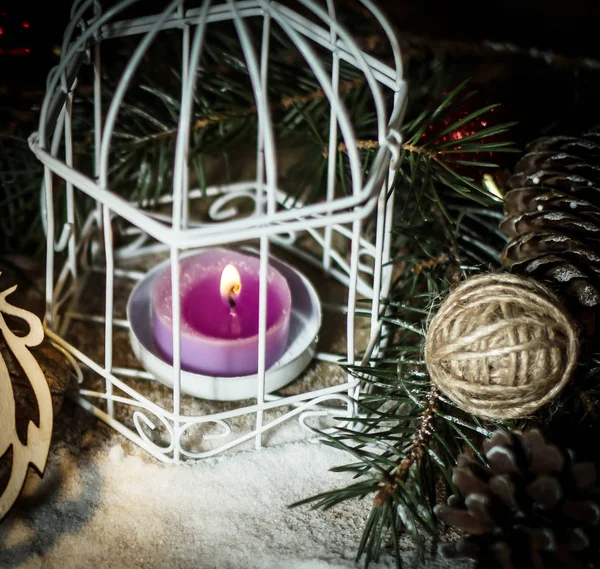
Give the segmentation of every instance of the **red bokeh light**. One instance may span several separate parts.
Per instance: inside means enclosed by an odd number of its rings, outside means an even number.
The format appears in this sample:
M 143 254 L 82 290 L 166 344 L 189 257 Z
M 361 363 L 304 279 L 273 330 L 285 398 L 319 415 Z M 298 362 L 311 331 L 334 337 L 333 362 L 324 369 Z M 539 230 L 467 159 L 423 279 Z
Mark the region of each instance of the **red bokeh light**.
M 30 48 L 0 48 L 0 55 L 19 56 L 24 56 L 29 55 L 31 51 Z
M 31 24 L 27 21 L 23 21 L 22 24 L 23 27 L 25 28 L 29 28 Z
M 2 27 L 0 27 L 0 35 L 3 35 L 4 31 Z

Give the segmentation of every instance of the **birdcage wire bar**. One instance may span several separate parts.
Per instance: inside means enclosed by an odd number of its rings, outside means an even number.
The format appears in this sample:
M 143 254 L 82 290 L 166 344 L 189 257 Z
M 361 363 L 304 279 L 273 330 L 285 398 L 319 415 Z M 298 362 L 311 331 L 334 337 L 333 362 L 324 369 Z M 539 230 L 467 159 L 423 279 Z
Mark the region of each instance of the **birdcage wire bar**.
M 161 13 L 118 21 L 119 14 L 140 0 L 124 0 L 103 11 L 99 0 L 77 0 L 73 5 L 70 23 L 65 33 L 59 65 L 49 75 L 38 131 L 30 137 L 30 146 L 45 168 L 40 202 L 47 236 L 46 335 L 82 367 L 103 379 L 104 390 L 82 384 L 76 396 L 78 403 L 163 462 L 201 459 L 253 440 L 256 448 L 262 447 L 264 432 L 294 417 L 310 431 L 309 419 L 333 413 L 350 421 L 356 412 L 355 401 L 361 388 L 360 379 L 349 374 L 340 383 L 289 395 L 266 393 L 265 386 L 267 271 L 275 247 L 321 269 L 348 289 L 346 304 L 323 303 L 323 309 L 341 313 L 346 317 L 346 354 L 314 351 L 313 359 L 333 364 L 365 362 L 378 351 L 383 324 L 381 299 L 388 294 L 391 281 L 390 248 L 393 195 L 391 189 L 402 142 L 400 130 L 406 99 L 399 45 L 389 23 L 370 0 L 359 0 L 379 23 L 390 45 L 394 65 L 390 67 L 360 49 L 348 31 L 337 22 L 335 1 L 297 0 L 318 23 L 284 5 L 268 0 L 209 2 L 188 8 L 183 0 L 170 1 Z M 236 246 L 254 251 L 259 259 L 259 345 L 255 403 L 199 415 L 182 413 L 180 338 L 181 310 L 179 295 L 172 294 L 173 334 L 172 407 L 161 406 L 126 381 L 131 378 L 151 382 L 154 376 L 138 367 L 114 365 L 115 330 L 128 330 L 128 319 L 115 317 L 115 286 L 122 281 L 139 282 L 146 273 L 125 263 L 162 253 L 170 260 L 172 290 L 179 290 L 181 256 L 195 250 L 217 246 Z M 173 167 L 173 192 L 160 198 L 157 203 L 170 206 L 170 213 L 147 211 L 142 204 L 126 200 L 110 189 L 109 168 L 111 144 L 123 99 L 142 59 L 162 31 L 181 29 L 181 100 Z M 231 21 L 241 45 L 256 105 L 258 128 L 256 144 L 256 174 L 254 179 L 191 189 L 187 161 L 197 76 L 209 24 Z M 330 104 L 325 198 L 312 204 L 299 199 L 289 206 L 287 192 L 279 185 L 276 141 L 268 98 L 271 26 L 277 25 L 304 57 Z M 364 176 L 350 113 L 340 95 L 340 66 L 343 61 L 360 71 L 371 93 L 377 124 L 378 149 L 368 175 Z M 93 67 L 94 170 L 90 174 L 76 170 L 73 158 L 72 109 L 79 68 L 86 63 Z M 141 37 L 122 75 L 107 109 L 102 109 L 102 43 L 127 36 Z M 101 364 L 68 339 L 73 322 L 104 328 L 104 356 Z M 104 313 L 81 312 L 79 300 L 99 273 L 105 282 Z M 341 197 L 335 193 L 336 150 L 341 142 L 345 145 L 351 177 L 351 193 Z M 54 193 L 54 176 L 65 181 L 66 221 L 56 240 Z M 212 425 L 213 431 L 202 435 L 202 441 L 224 441 L 202 451 L 186 448 L 181 438 L 196 426 Z M 80 227 L 76 227 L 75 205 L 78 194 L 84 194 L 97 203 Z M 355 342 L 356 318 L 370 317 L 368 343 L 359 355 Z M 209 224 L 190 217 L 190 203 L 203 199 L 213 199 L 208 212 Z M 255 415 L 254 429 L 238 434 L 232 433 L 231 418 Z M 254 49 L 245 20 L 261 18 L 262 32 L 258 48 Z M 253 215 L 240 216 L 233 202 L 241 197 L 253 200 Z M 115 405 L 131 407 L 132 413 L 128 425 L 115 414 Z M 298 235 L 309 235 L 319 253 L 300 247 Z M 315 51 L 316 47 L 330 52 L 329 72 Z M 335 248 L 334 239 L 343 239 L 348 248 L 346 256 Z M 159 428 L 167 435 L 161 445 L 149 433 Z M 375 221 L 374 237 L 366 234 L 364 228 L 367 218 Z M 357 307 L 358 295 L 371 301 L 371 306 L 362 310 Z M 265 412 L 278 409 L 282 413 L 265 423 Z M 115 247 L 115 232 L 130 241 Z M 64 256 L 64 263 L 57 273 L 55 256 Z

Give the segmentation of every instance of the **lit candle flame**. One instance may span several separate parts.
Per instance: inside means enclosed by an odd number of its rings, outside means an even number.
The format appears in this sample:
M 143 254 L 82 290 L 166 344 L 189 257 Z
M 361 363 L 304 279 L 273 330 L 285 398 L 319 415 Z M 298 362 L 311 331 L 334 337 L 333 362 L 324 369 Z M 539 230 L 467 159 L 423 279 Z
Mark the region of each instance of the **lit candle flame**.
M 232 297 L 232 293 L 238 295 L 241 291 L 241 278 L 239 273 L 235 266 L 231 264 L 227 264 L 223 270 L 220 282 L 220 292 L 223 299 L 228 301 L 231 308 L 234 308 L 236 303 Z

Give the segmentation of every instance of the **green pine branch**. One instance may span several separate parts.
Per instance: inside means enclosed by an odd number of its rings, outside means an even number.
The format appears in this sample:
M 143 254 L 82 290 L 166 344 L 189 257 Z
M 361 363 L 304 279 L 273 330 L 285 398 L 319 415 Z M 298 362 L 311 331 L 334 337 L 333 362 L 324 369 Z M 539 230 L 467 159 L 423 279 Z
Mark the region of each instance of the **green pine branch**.
M 0 251 L 11 253 L 35 252 L 40 250 L 44 243 L 39 209 L 40 197 L 40 187 L 43 171 L 41 164 L 33 156 L 28 146 L 26 138 L 21 133 L 17 125 L 31 124 L 28 116 L 24 119 L 17 119 L 12 128 L 0 134 L 0 210 L 2 214 L 2 222 L 0 226 Z M 2 115 L 9 120 L 14 116 L 14 112 L 5 110 Z
M 353 419 L 354 427 L 339 429 L 327 436 L 324 442 L 349 453 L 353 461 L 332 470 L 352 474 L 357 480 L 351 485 L 308 498 L 294 505 L 309 504 L 316 508 L 329 508 L 350 499 L 372 498 L 372 506 L 357 553 L 357 558 L 362 558 L 365 567 L 378 559 L 383 547 L 390 545 L 400 567 L 398 541 L 401 531 L 409 532 L 420 553 L 424 552 L 427 539 L 435 539 L 440 530 L 432 508 L 444 497 L 440 493 L 440 479 L 447 491 L 453 490 L 451 471 L 456 456 L 468 445 L 476 452 L 475 441 L 489 430 L 476 418 L 467 415 L 439 393 L 431 384 L 422 356 L 425 325 L 437 302 L 451 284 L 470 269 L 460 265 L 450 249 L 432 261 L 431 250 L 439 251 L 441 243 L 425 236 L 438 221 L 425 223 L 421 217 L 411 228 L 400 226 L 397 244 L 402 250 L 413 249 L 411 254 L 399 254 L 395 261 L 404 265 L 387 305 L 386 323 L 388 344 L 364 366 L 350 366 L 348 371 L 365 383 L 365 390 L 358 403 L 359 414 Z
M 497 107 L 489 105 L 466 114 L 462 119 L 449 120 L 472 96 L 463 82 L 436 106 L 421 113 L 405 125 L 402 162 L 395 182 L 396 195 L 393 245 L 396 276 L 389 299 L 385 299 L 385 331 L 381 351 L 363 366 L 351 366 L 347 369 L 364 383 L 365 388 L 357 403 L 359 411 L 352 429 L 342 428 L 325 437 L 324 442 L 349 453 L 352 461 L 333 470 L 352 474 L 357 479 L 351 485 L 308 498 L 298 503 L 327 508 L 351 499 L 371 497 L 372 505 L 357 552 L 365 567 L 377 560 L 384 547 L 390 547 L 400 567 L 398 538 L 401 532 L 408 532 L 421 553 L 425 550 L 425 543 L 438 538 L 441 531 L 432 508 L 453 489 L 451 472 L 457 455 L 466 448 L 478 455 L 477 440 L 491 430 L 492 426 L 461 410 L 433 387 L 422 356 L 427 322 L 452 284 L 475 272 L 500 267 L 498 255 L 506 239 L 497 228 L 502 215 L 501 198 L 456 167 L 474 164 L 453 159 L 456 154 L 484 152 L 515 152 L 506 140 L 495 141 L 494 136 L 507 132 L 514 122 L 491 126 L 478 133 L 446 143 L 442 137 Z M 475 162 L 482 174 L 494 166 Z M 422 136 L 432 131 L 437 133 L 434 137 Z

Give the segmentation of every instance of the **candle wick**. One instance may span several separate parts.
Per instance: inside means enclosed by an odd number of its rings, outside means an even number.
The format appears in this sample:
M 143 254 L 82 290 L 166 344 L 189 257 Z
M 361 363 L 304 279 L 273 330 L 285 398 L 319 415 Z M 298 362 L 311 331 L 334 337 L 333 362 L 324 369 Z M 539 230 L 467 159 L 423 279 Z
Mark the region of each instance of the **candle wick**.
M 235 309 L 236 305 L 236 303 L 232 296 L 234 289 L 231 289 L 228 294 L 228 301 L 229 305 L 232 310 Z

